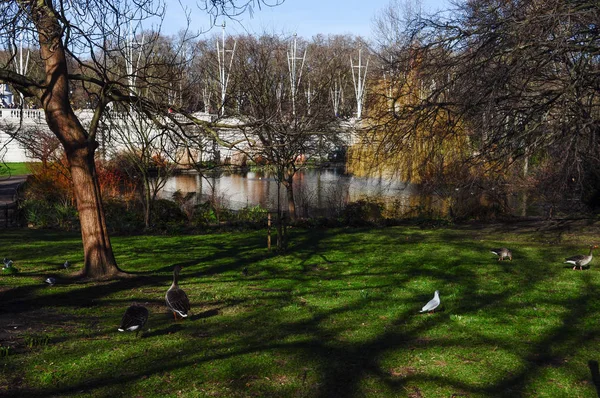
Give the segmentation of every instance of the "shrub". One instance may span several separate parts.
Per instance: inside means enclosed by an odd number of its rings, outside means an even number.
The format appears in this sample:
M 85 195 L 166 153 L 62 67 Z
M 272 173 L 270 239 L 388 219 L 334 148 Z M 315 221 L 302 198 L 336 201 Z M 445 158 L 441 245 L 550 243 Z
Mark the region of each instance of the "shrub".
M 376 201 L 370 201 L 367 199 L 362 199 L 355 202 L 351 202 L 347 204 L 342 213 L 342 218 L 347 225 L 354 226 L 360 226 L 371 225 L 379 222 L 383 219 L 382 215 L 384 207 L 383 203 Z
M 59 228 L 65 230 L 75 230 L 79 227 L 77 211 L 73 205 L 67 202 L 53 202 L 42 199 L 25 199 L 21 204 L 21 208 L 25 216 L 26 221 L 29 226 L 37 228 Z
M 105 216 L 108 230 L 114 233 L 130 234 L 144 230 L 144 221 L 142 212 L 138 207 L 133 206 L 131 202 L 115 200 L 106 200 L 104 203 Z
M 268 210 L 264 208 L 263 209 L 260 205 L 256 205 L 258 206 L 245 207 L 237 212 L 237 220 L 239 221 L 251 223 L 257 223 L 262 225 L 266 225 L 267 220 L 267 216 Z
M 151 216 L 151 228 L 157 230 L 164 230 L 172 231 L 185 226 L 187 220 L 187 216 L 181 209 L 177 203 L 164 199 L 158 199 L 152 203 L 153 208 Z
M 193 220 L 194 224 L 202 226 L 209 225 L 217 222 L 217 215 L 214 211 L 211 202 L 207 201 L 206 202 L 199 204 L 194 207 L 194 215 Z

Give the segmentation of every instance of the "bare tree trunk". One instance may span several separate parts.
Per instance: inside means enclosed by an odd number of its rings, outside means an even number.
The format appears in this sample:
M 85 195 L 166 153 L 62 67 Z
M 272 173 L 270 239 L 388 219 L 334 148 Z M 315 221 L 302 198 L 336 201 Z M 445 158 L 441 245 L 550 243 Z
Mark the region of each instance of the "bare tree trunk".
M 289 177 L 285 179 L 283 183 L 286 189 L 287 198 L 288 204 L 288 211 L 290 215 L 290 219 L 293 220 L 297 219 L 296 218 L 296 209 L 294 197 L 293 182 L 293 181 L 292 177 Z
M 49 128 L 59 139 L 65 150 L 69 162 L 81 228 L 85 262 L 81 276 L 95 278 L 116 275 L 119 271 L 113 253 L 106 225 L 94 160 L 94 154 L 98 144 L 90 137 L 77 118 L 69 102 L 69 94 L 68 71 L 65 50 L 61 39 L 62 29 L 55 15 L 44 2 L 25 4 L 36 9 L 31 12 L 38 34 L 41 54 L 45 69 L 45 83 L 39 94 Z
M 150 185 L 149 176 L 145 173 L 143 174 L 144 182 L 144 205 L 145 203 L 144 216 L 145 228 L 149 230 L 150 224 L 151 208 L 152 200 L 152 196 L 150 190 Z
M 106 225 L 101 198 L 101 194 L 94 163 L 94 150 L 90 148 L 83 148 L 68 154 L 69 161 L 77 207 L 79 214 L 84 252 L 84 267 L 82 271 L 82 276 L 93 278 L 112 276 L 119 272 L 113 252 Z

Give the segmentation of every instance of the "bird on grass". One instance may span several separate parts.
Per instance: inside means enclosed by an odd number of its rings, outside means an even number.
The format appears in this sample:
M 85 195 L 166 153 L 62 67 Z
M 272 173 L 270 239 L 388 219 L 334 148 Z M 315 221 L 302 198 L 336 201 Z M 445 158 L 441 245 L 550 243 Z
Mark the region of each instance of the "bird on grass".
M 62 267 L 65 269 L 68 269 L 70 266 L 70 264 L 68 260 L 66 260 L 63 265 Z
M 178 285 L 179 274 L 182 268 L 182 265 L 175 265 L 173 273 L 173 281 L 170 287 L 167 291 L 165 297 L 166 305 L 173 313 L 175 321 L 179 318 L 177 317 L 186 318 L 190 309 L 190 304 L 188 296 L 186 294 Z
M 594 249 L 598 248 L 598 245 L 590 245 L 589 255 L 577 255 L 566 258 L 565 259 L 564 263 L 572 264 L 574 265 L 573 270 L 575 270 L 578 266 L 580 270 L 584 269 L 582 267 L 588 264 L 592 261 L 593 257 L 593 253 L 592 255 Z
M 2 269 L 2 272 L 6 274 L 13 274 L 18 273 L 18 269 L 17 268 L 13 266 L 13 261 L 6 258 L 4 258 L 3 261 L 4 265 Z
M 248 267 L 244 267 L 242 271 L 243 276 L 248 276 Z
M 49 278 L 45 279 L 45 283 L 46 283 L 52 286 L 57 282 L 57 279 L 54 277 L 47 277 Z
M 512 260 L 512 252 L 507 248 L 498 248 L 496 249 L 491 249 L 490 251 L 494 254 L 498 256 L 498 261 L 502 261 L 506 258 L 508 258 L 511 262 Z
M 424 306 L 420 312 L 434 312 L 435 309 L 439 306 L 441 301 L 440 302 L 439 292 L 437 289 L 434 293 L 434 297 Z
M 135 331 L 137 336 L 139 332 L 144 326 L 147 321 L 149 313 L 146 307 L 136 304 L 134 304 L 128 307 L 122 318 L 120 327 L 118 329 L 119 332 L 130 331 Z

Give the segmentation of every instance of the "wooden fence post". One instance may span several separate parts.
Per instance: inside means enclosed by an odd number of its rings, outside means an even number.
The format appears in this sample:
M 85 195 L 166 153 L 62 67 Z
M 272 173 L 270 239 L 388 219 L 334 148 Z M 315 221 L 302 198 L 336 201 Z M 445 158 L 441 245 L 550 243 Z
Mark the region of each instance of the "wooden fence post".
M 269 211 L 268 216 L 268 225 L 267 236 L 267 240 L 268 250 L 271 251 L 271 214 Z

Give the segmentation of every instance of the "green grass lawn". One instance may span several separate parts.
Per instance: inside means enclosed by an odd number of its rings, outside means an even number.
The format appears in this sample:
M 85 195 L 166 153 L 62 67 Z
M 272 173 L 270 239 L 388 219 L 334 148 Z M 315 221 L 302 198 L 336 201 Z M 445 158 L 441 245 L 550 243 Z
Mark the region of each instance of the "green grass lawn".
M 289 251 L 279 255 L 266 252 L 266 231 L 183 236 L 134 236 L 112 238 L 119 265 L 137 277 L 96 283 L 68 283 L 66 279 L 51 287 L 42 282 L 49 274 L 64 278 L 70 271 L 56 270 L 68 258 L 76 271 L 83 262 L 80 238 L 77 234 L 20 230 L 2 231 L 0 256 L 11 257 L 20 273 L 0 276 L 0 362 L 0 396 L 280 397 L 520 397 L 594 397 L 600 387 L 596 365 L 600 358 L 600 268 L 595 258 L 590 269 L 575 272 L 561 262 L 566 256 L 587 252 L 587 244 L 600 242 L 597 223 L 589 225 L 499 226 L 475 226 L 435 229 L 404 227 L 377 229 L 292 230 Z M 173 265 L 183 264 L 180 285 L 192 300 L 192 317 L 176 323 L 164 304 L 164 295 L 171 282 Z M 117 331 L 123 311 L 133 302 L 144 304 L 151 312 L 146 331 L 139 337 Z M 498 262 L 489 249 L 505 245 L 513 250 L 513 261 Z M 418 311 L 440 289 L 442 304 L 433 315 Z
M 0 163 L 0 177 L 10 175 L 21 175 L 30 174 L 31 172 L 29 168 L 29 163 L 19 162 L 15 162 L 11 163 Z

